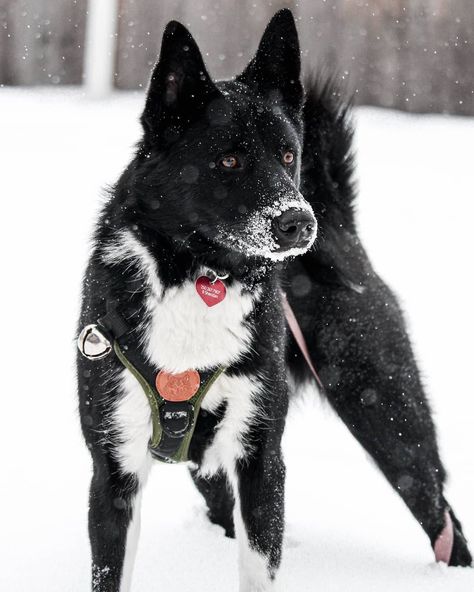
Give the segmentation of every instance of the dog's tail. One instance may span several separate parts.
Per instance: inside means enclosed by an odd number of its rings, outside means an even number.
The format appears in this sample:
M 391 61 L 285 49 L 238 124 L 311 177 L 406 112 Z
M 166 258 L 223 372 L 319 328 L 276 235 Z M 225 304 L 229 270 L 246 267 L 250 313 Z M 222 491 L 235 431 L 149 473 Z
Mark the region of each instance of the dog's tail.
M 302 163 L 302 178 L 301 189 L 305 198 L 312 206 L 318 221 L 318 238 L 314 248 L 301 259 L 311 277 L 316 281 L 347 286 L 358 285 L 367 272 L 372 270 L 357 236 L 354 212 L 356 189 L 354 179 L 354 167 L 352 111 L 352 100 L 348 94 L 344 92 L 333 77 L 317 75 L 306 81 L 306 99 L 304 109 L 305 136 Z M 357 264 L 354 264 L 353 257 L 357 257 Z M 352 254 L 352 258 L 347 255 L 349 250 Z
M 353 138 L 353 130 L 351 118 L 352 100 L 339 86 L 333 77 L 320 75 L 312 75 L 306 82 L 306 99 L 304 109 L 305 136 L 302 167 L 303 177 L 302 191 L 306 199 L 311 203 L 320 223 L 320 229 L 324 234 L 324 226 L 342 224 L 346 229 L 353 229 L 354 223 L 353 205 L 355 196 L 354 171 L 354 160 L 352 148 Z

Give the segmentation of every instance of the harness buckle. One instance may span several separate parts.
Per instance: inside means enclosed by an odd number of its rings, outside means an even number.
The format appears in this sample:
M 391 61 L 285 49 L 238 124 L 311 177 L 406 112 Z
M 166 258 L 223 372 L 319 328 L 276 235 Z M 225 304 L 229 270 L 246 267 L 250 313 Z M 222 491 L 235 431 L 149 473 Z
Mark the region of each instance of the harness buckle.
M 172 438 L 181 438 L 192 426 L 194 414 L 194 408 L 192 404 L 188 402 L 171 402 L 165 401 L 159 410 L 160 416 L 160 421 L 163 432 Z

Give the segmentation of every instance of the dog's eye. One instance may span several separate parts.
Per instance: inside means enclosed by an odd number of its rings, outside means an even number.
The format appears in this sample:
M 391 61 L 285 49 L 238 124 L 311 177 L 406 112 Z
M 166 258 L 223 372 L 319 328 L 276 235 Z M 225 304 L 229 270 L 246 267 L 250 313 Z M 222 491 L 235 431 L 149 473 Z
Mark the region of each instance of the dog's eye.
M 284 152 L 282 156 L 282 160 L 285 165 L 290 165 L 294 162 L 295 156 L 294 152 L 290 150 L 288 150 Z
M 235 169 L 240 167 L 240 165 L 239 161 L 236 156 L 230 155 L 229 155 L 220 159 L 219 163 L 223 168 L 230 169 Z

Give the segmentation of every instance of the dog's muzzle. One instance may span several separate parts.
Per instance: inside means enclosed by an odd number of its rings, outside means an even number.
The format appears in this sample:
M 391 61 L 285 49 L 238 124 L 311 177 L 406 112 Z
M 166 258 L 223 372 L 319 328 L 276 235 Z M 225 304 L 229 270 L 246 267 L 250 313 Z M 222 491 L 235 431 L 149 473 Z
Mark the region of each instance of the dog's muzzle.
M 279 216 L 273 219 L 272 224 L 272 229 L 280 250 L 286 250 L 296 248 L 307 248 L 314 240 L 317 228 L 317 223 L 315 218 L 310 211 L 292 208 L 285 211 Z

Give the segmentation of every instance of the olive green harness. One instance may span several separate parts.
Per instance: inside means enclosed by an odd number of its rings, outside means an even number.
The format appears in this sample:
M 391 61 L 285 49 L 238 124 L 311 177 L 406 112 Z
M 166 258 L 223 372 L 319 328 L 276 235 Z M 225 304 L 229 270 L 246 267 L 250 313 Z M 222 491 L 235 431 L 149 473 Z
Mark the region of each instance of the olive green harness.
M 121 349 L 116 340 L 113 345 L 114 351 L 121 363 L 130 371 L 140 384 L 146 396 L 150 406 L 152 423 L 152 434 L 149 444 L 149 448 L 153 457 L 163 462 L 172 463 L 187 462 L 189 449 L 194 432 L 202 401 L 213 384 L 226 369 L 219 368 L 201 381 L 200 389 L 188 400 L 181 402 L 173 402 L 164 399 L 159 393 L 129 360 Z
M 107 302 L 107 314 L 99 320 L 96 325 L 89 325 L 83 329 L 78 340 L 79 349 L 87 359 L 99 359 L 114 353 L 123 366 L 132 373 L 142 388 L 150 406 L 152 426 L 152 434 L 149 444 L 149 450 L 154 458 L 167 463 L 177 463 L 189 460 L 189 451 L 203 400 L 211 387 L 224 371 L 224 367 L 198 372 L 192 369 L 176 376 L 162 371 L 157 374 L 153 365 L 148 362 L 136 344 L 136 336 L 112 303 Z M 160 377 L 171 383 L 171 387 L 160 386 Z M 184 375 L 184 383 L 180 383 Z M 193 383 L 188 380 L 190 375 Z

